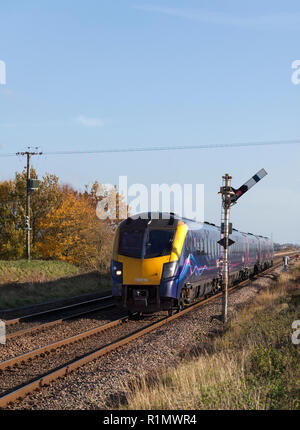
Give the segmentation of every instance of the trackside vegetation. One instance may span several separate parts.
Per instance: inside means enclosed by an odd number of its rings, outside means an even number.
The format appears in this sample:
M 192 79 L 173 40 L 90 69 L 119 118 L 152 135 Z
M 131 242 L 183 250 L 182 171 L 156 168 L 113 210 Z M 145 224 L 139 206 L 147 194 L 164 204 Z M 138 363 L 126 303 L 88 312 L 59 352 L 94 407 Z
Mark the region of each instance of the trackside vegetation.
M 292 344 L 292 322 L 300 319 L 300 266 L 299 264 L 286 274 L 282 274 L 276 283 L 259 294 L 251 304 L 238 313 L 225 329 L 223 335 L 210 340 L 201 334 L 201 346 L 197 358 L 191 358 L 183 362 L 174 370 L 169 370 L 162 374 L 144 378 L 127 388 L 126 401 L 121 408 L 130 409 L 232 409 L 253 410 L 262 409 L 300 409 L 300 345 Z
M 97 291 L 110 288 L 110 281 L 108 276 L 102 275 L 98 272 L 85 272 L 79 267 L 63 261 L 55 261 L 33 260 L 29 262 L 25 260 L 7 261 L 0 260 L 0 309 L 12 308 L 25 305 L 41 303 L 52 299 L 61 298 L 67 298 L 73 296 Z
M 31 169 L 31 178 L 41 180 L 38 189 L 31 194 L 31 208 L 30 212 L 31 226 L 31 257 L 36 260 L 58 260 L 67 262 L 88 270 L 99 270 L 103 273 L 108 272 L 115 228 L 119 221 L 116 213 L 110 213 L 107 208 L 107 216 L 105 220 L 98 218 L 96 210 L 101 201 L 105 198 L 117 197 L 119 209 L 124 205 L 122 196 L 95 182 L 89 187 L 85 186 L 84 191 L 75 190 L 70 186 L 59 182 L 59 178 L 52 174 L 45 174 L 42 178 L 38 178 L 36 171 Z M 25 246 L 26 182 L 26 170 L 21 173 L 16 173 L 14 179 L 0 182 L 0 260 L 18 260 L 26 258 Z
M 0 310 L 31 304 L 41 303 L 52 299 L 68 297 L 110 288 L 109 271 L 114 233 L 119 220 L 116 213 L 110 213 L 108 208 L 103 208 L 107 213 L 107 219 L 99 219 L 96 211 L 100 202 L 105 198 L 115 198 L 118 202 L 118 211 L 124 206 L 123 197 L 95 181 L 90 187 L 85 186 L 83 191 L 74 190 L 70 185 L 62 184 L 56 175 L 47 173 L 40 179 L 36 171 L 31 167 L 30 178 L 39 180 L 39 187 L 31 195 L 31 207 L 30 211 L 31 227 L 30 243 L 32 262 L 25 261 L 26 255 L 25 248 L 26 183 L 27 173 L 24 169 L 21 173 L 16 172 L 13 179 L 0 181 Z

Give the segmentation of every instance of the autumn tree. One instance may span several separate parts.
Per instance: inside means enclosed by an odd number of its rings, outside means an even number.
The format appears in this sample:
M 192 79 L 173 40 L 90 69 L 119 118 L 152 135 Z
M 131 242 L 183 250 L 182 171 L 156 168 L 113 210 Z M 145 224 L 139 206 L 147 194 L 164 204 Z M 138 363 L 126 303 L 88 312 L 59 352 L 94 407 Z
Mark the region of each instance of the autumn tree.
M 37 225 L 41 235 L 39 240 L 36 244 L 36 252 L 44 258 L 50 258 L 63 260 L 91 268 L 99 269 L 100 266 L 107 271 L 111 252 L 113 231 L 109 229 L 107 224 L 99 220 L 96 215 L 94 206 L 87 196 L 70 191 L 66 194 L 58 207 L 56 207 L 43 218 L 42 217 Z
M 26 190 L 26 170 L 21 173 L 16 173 L 14 180 L 0 182 L 0 258 L 5 259 L 16 259 L 24 257 L 25 253 L 25 232 L 24 228 L 25 224 Z M 47 174 L 42 178 L 38 190 L 31 194 L 31 225 L 32 229 L 31 242 L 31 246 L 34 252 L 34 245 L 37 239 L 39 232 L 36 226 L 37 221 L 43 217 L 56 205 L 64 198 L 59 188 L 58 178 L 54 175 Z M 36 171 L 32 168 L 30 174 L 31 178 L 37 179 Z
M 21 196 L 18 191 L 15 181 L 11 180 L 0 183 L 0 258 L 7 259 L 19 258 L 23 256 L 25 243 L 24 229 L 24 207 Z
M 31 249 L 33 258 L 60 259 L 92 269 L 108 270 L 114 231 L 119 221 L 115 219 L 107 208 L 108 217 L 104 220 L 100 220 L 97 216 L 97 206 L 100 201 L 111 196 L 115 190 L 107 190 L 95 182 L 90 188 L 86 186 L 84 192 L 74 190 L 71 186 L 59 183 L 57 176 L 46 173 L 40 181 L 38 189 L 31 193 Z M 26 182 L 26 170 L 21 173 L 16 173 L 14 180 L 0 182 L 0 259 L 14 259 L 25 258 L 25 228 Z M 35 169 L 31 169 L 30 176 L 34 179 L 38 179 Z M 123 204 L 123 198 L 117 194 L 118 207 Z M 118 209 L 114 215 L 118 216 Z

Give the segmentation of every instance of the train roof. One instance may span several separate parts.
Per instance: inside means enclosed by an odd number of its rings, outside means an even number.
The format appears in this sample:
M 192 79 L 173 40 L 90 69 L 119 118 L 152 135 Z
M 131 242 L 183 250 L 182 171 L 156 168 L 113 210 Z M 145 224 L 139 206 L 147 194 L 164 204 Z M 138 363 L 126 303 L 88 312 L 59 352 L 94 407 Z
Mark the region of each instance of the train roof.
M 209 229 L 211 228 L 220 230 L 220 226 L 218 226 L 213 223 L 207 221 L 201 222 L 190 219 L 185 217 L 181 217 L 176 214 L 172 212 L 163 212 L 153 211 L 151 212 L 145 212 L 139 213 L 129 217 L 133 220 L 143 219 L 148 220 L 152 219 L 157 220 L 167 220 L 169 219 L 180 220 L 184 222 L 189 226 L 194 229 L 200 226 L 204 226 Z M 248 236 L 252 236 L 257 238 L 261 238 L 269 240 L 271 239 L 262 235 L 258 235 L 248 232 L 243 232 L 234 228 L 232 230 L 237 233 L 239 233 Z

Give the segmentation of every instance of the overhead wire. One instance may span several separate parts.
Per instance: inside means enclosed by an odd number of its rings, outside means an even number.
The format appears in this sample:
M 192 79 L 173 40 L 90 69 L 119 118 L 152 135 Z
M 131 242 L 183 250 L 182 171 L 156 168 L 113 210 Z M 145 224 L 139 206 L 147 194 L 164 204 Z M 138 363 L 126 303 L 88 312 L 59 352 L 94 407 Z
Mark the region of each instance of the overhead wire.
M 245 142 L 226 144 L 201 144 L 197 145 L 163 146 L 138 147 L 120 148 L 116 148 L 81 150 L 73 150 L 51 151 L 47 151 L 43 152 L 43 155 L 60 155 L 93 154 L 116 153 L 144 152 L 159 151 L 193 150 L 202 149 L 234 148 L 243 147 L 249 147 L 273 145 L 277 145 L 300 144 L 300 140 L 295 139 L 293 140 L 263 141 L 261 142 Z M 8 157 L 17 156 L 17 153 L 0 153 L 0 157 Z

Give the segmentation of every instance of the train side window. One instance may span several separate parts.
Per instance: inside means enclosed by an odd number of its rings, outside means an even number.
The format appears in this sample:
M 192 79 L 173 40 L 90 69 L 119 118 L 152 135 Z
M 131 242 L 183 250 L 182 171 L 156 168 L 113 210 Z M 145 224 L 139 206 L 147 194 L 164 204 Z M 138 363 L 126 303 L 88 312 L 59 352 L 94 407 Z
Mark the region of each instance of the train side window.
M 200 251 L 202 251 L 201 246 L 201 241 L 199 235 L 196 240 L 196 252 L 199 256 L 202 252 Z
M 200 252 L 201 254 L 205 254 L 205 242 L 201 237 L 200 239 Z
M 199 236 L 197 239 L 197 249 L 201 254 L 202 249 L 201 244 L 201 240 Z
M 204 246 L 205 254 L 208 254 L 208 243 L 207 239 L 204 239 Z
M 191 246 L 190 233 L 186 238 L 186 248 L 188 252 L 191 252 L 190 244 Z

